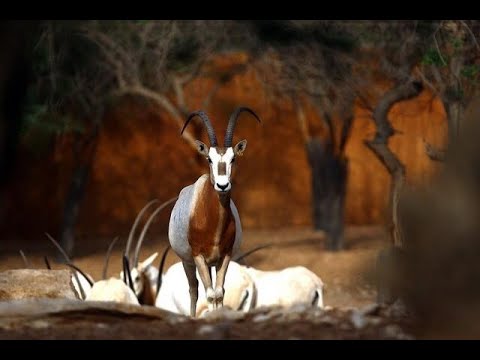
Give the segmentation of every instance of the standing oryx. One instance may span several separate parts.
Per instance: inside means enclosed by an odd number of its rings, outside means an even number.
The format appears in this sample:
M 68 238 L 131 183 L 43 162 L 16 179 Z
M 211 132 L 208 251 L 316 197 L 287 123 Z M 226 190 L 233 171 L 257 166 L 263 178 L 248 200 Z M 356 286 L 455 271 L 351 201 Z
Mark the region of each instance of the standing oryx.
M 241 112 L 248 112 L 260 122 L 259 118 L 251 109 L 244 107 L 239 107 L 230 116 L 223 147 L 218 146 L 215 132 L 207 115 L 202 111 L 193 112 L 189 116 L 181 132 L 182 133 L 192 118 L 198 116 L 202 119 L 207 130 L 211 147 L 196 139 L 197 151 L 207 159 L 211 173 L 202 175 L 195 183 L 182 189 L 171 214 L 168 233 L 171 247 L 182 260 L 183 266 L 188 279 L 190 296 L 190 315 L 195 317 L 198 295 L 198 281 L 196 277 L 197 268 L 204 287 L 210 309 L 223 306 L 224 288 L 225 277 L 231 256 L 239 249 L 242 236 L 242 230 L 238 212 L 230 197 L 232 169 L 236 156 L 242 156 L 247 144 L 246 140 L 241 141 L 232 147 L 233 134 L 238 117 Z M 215 285 L 213 285 L 210 270 L 213 265 L 217 268 Z

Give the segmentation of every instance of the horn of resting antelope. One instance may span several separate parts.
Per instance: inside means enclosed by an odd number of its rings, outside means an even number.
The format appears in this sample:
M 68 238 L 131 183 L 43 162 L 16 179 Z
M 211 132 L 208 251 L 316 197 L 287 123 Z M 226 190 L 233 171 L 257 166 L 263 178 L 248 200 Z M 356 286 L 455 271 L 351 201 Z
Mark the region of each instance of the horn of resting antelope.
M 166 201 L 156 208 L 150 215 L 144 225 L 134 249 L 132 266 L 130 269 L 133 289 L 141 305 L 155 305 L 155 297 L 157 290 L 157 285 L 158 269 L 152 265 L 159 253 L 154 253 L 142 262 L 139 262 L 139 254 L 147 232 L 153 220 L 158 213 L 167 206 L 175 201 L 179 197 L 175 197 Z M 138 225 L 141 218 L 147 209 L 152 205 L 158 201 L 154 200 L 146 204 L 137 215 L 129 235 L 125 249 L 125 257 L 129 254 L 136 228 Z M 120 274 L 120 278 L 124 277 L 124 273 L 123 270 Z
M 93 282 L 93 278 L 89 275 L 83 272 L 83 276 L 76 266 L 73 271 L 72 280 L 73 285 L 80 299 L 85 300 L 88 294 L 91 289 Z M 58 242 L 49 234 L 45 233 L 47 237 L 54 245 L 59 251 L 66 261 L 66 265 L 69 265 L 70 267 L 74 267 L 73 263 L 70 258 Z

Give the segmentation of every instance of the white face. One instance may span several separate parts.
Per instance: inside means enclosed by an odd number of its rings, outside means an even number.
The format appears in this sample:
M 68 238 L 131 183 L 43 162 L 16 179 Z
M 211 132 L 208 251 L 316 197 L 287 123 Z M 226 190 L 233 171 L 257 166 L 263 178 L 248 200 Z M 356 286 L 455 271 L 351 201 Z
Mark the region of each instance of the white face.
M 130 272 L 133 283 L 134 291 L 137 296 L 139 296 L 143 289 L 144 284 L 143 283 L 142 278 L 137 268 L 133 268 Z M 120 273 L 120 279 L 123 279 L 124 273 L 122 270 Z
M 227 148 L 219 152 L 216 147 L 210 147 L 208 154 L 208 160 L 210 164 L 212 181 L 215 190 L 222 193 L 225 192 L 225 193 L 231 190 L 231 183 L 230 181 L 232 169 L 232 165 L 235 159 L 234 151 L 232 147 Z
M 151 270 L 150 268 L 154 266 L 152 264 L 158 255 L 158 252 L 156 252 L 153 254 L 144 261 L 139 263 L 137 268 L 133 268 L 130 272 L 133 284 L 135 294 L 139 297 L 143 290 L 145 285 L 143 280 L 142 273 L 147 273 Z M 120 279 L 123 279 L 123 270 L 120 273 Z

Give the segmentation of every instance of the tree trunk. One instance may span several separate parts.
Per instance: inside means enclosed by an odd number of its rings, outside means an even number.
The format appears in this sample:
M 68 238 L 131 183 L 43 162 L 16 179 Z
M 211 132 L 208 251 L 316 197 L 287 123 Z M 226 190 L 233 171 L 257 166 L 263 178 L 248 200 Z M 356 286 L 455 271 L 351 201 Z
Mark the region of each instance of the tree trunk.
M 335 157 L 332 147 L 318 138 L 311 138 L 307 143 L 307 150 L 309 162 L 311 169 L 313 217 L 314 228 L 317 230 L 324 230 L 327 236 L 326 249 L 333 251 L 341 250 L 343 247 L 344 223 L 344 207 L 347 177 L 347 161 L 342 158 Z
M 391 217 L 390 230 L 393 246 L 403 247 L 403 241 L 401 235 L 401 231 L 398 220 L 398 198 L 405 181 L 405 168 L 396 155 L 388 148 L 388 140 L 395 133 L 388 118 L 388 114 L 391 108 L 397 103 L 417 96 L 423 89 L 422 84 L 416 81 L 408 81 L 407 83 L 397 84 L 384 95 L 380 100 L 374 111 L 373 118 L 376 128 L 376 133 L 373 140 L 366 140 L 365 143 L 368 147 L 386 168 L 391 177 L 391 190 L 390 201 Z
M 422 84 L 415 81 L 407 81 L 409 82 L 397 84 L 382 97 L 376 107 L 373 114 L 373 119 L 377 130 L 373 140 L 366 140 L 365 143 L 368 147 L 386 168 L 391 177 L 390 212 L 391 215 L 389 227 L 392 246 L 379 252 L 377 259 L 377 301 L 381 303 L 393 303 L 399 296 L 399 286 L 398 271 L 402 262 L 401 256 L 403 247 L 403 240 L 402 231 L 398 217 L 398 202 L 400 194 L 405 182 L 405 168 L 396 155 L 392 152 L 388 146 L 388 140 L 395 133 L 388 118 L 388 114 L 391 108 L 398 102 L 418 96 L 422 89 Z
M 84 197 L 86 187 L 96 151 L 97 138 L 98 138 L 97 129 L 81 150 L 86 153 L 85 158 L 79 161 L 74 171 L 70 185 L 67 193 L 65 205 L 63 212 L 63 218 L 60 231 L 60 244 L 68 255 L 72 257 L 74 253 L 75 239 L 75 229 L 81 204 Z M 63 257 L 58 256 L 56 261 L 64 262 Z
M 450 101 L 444 99 L 443 102 L 446 111 L 447 117 L 448 126 L 449 148 L 457 140 L 459 135 L 460 129 L 460 123 L 463 119 L 464 113 L 464 108 L 460 101 Z

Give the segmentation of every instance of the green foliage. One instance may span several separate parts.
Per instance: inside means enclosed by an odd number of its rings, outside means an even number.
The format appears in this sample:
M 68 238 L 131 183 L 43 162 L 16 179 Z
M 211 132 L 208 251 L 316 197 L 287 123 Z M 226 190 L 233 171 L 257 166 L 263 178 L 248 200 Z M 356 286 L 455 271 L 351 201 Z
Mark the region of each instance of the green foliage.
M 470 65 L 467 65 L 462 68 L 461 73 L 462 76 L 469 80 L 476 80 L 478 83 L 478 76 L 480 73 L 480 65 L 474 64 Z
M 448 65 L 449 57 L 445 55 L 440 55 L 439 51 L 435 48 L 428 48 L 423 56 L 421 60 L 421 64 L 426 65 L 432 65 L 440 67 Z

